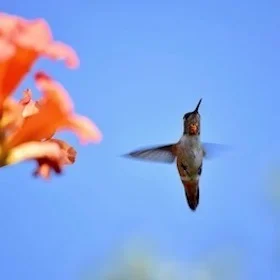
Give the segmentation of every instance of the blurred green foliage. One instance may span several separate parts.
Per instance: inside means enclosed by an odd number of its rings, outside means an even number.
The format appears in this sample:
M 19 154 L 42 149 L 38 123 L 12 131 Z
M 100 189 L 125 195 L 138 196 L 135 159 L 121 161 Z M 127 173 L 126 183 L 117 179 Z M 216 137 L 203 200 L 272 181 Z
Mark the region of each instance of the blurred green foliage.
M 188 263 L 179 262 L 175 260 L 166 260 L 166 257 L 164 258 L 152 253 L 146 246 L 134 246 L 127 248 L 127 247 L 117 254 L 117 256 L 113 262 L 107 266 L 105 270 L 99 275 L 90 275 L 81 280 L 184 280 L 188 279 L 193 280 L 234 280 L 238 279 L 239 267 L 237 260 L 236 255 L 232 253 L 226 253 L 214 254 L 211 256 L 200 262 Z

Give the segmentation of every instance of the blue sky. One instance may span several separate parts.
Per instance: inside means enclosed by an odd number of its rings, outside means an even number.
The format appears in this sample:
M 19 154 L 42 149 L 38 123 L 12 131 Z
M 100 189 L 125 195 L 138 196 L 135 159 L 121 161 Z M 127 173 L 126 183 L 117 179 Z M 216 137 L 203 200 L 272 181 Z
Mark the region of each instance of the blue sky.
M 0 278 L 12 280 L 17 279 L 78 279 L 77 273 L 87 264 L 91 264 L 94 269 L 128 240 L 138 237 L 154 241 L 169 259 L 181 261 L 199 261 L 209 254 L 227 248 L 237 249 L 241 260 L 244 279 L 273 279 L 276 268 L 273 258 L 276 236 L 276 228 L 271 206 L 266 198 L 269 185 L 266 178 L 272 165 L 279 162 L 278 128 L 280 119 L 279 48 L 279 3 L 275 1 L 208 1 L 126 1 L 72 1 L 20 2 L 12 0 L 1 3 L 2 10 L 29 18 L 44 17 L 49 23 L 56 39 L 66 42 L 76 49 L 81 59 L 80 69 L 73 71 L 66 69 L 62 64 L 40 59 L 33 70 L 44 69 L 63 84 L 71 94 L 78 112 L 92 118 L 104 133 L 102 144 L 83 147 L 68 133 L 62 135 L 78 149 L 78 159 L 75 165 L 66 169 L 64 177 L 54 177 L 50 184 L 31 178 L 33 162 L 2 169 L 0 196 L 0 258 L 1 262 Z M 174 165 L 155 164 L 124 159 L 118 156 L 141 146 L 176 142 L 181 135 L 183 115 L 194 108 L 201 96 L 202 141 L 230 144 L 234 151 L 214 160 L 205 162 L 201 184 L 201 196 L 199 208 L 194 214 L 187 207 L 182 186 Z M 36 92 L 31 77 L 28 77 L 17 91 L 17 97 L 26 86 Z

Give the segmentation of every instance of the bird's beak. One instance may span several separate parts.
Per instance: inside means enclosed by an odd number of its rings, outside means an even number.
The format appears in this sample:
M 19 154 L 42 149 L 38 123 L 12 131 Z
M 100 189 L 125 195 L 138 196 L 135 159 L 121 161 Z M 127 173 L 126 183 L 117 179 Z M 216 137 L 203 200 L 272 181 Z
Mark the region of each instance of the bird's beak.
M 201 98 L 198 103 L 194 111 L 194 113 L 198 113 L 198 110 L 200 106 L 202 99 L 203 98 Z

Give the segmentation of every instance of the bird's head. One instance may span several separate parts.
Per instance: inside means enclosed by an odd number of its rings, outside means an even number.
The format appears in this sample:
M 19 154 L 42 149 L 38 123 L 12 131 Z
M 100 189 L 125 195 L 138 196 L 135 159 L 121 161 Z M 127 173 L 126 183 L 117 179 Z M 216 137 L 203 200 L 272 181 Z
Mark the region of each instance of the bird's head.
M 200 99 L 194 111 L 186 113 L 183 118 L 184 122 L 184 134 L 191 135 L 199 135 L 200 133 L 200 120 L 199 107 L 201 103 L 202 99 Z

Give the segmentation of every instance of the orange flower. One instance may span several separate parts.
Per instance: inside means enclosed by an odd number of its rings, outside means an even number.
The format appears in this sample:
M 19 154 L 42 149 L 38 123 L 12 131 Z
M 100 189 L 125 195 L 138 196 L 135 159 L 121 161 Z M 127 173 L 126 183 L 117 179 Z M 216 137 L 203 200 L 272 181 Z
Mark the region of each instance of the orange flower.
M 8 149 L 12 148 L 22 143 L 33 141 L 40 141 L 44 139 L 49 139 L 58 131 L 68 129 L 74 131 L 80 139 L 82 143 L 93 142 L 99 142 L 101 139 L 101 134 L 98 128 L 87 118 L 74 114 L 72 101 L 64 88 L 58 83 L 54 81 L 44 73 L 41 72 L 36 74 L 36 83 L 39 89 L 41 89 L 43 96 L 39 103 L 40 108 L 38 113 L 26 117 L 21 128 L 19 129 L 6 140 L 6 145 Z
M 79 62 L 78 58 L 75 52 L 71 47 L 59 42 L 54 41 L 49 26 L 46 21 L 42 19 L 28 20 L 21 18 L 21 17 L 9 15 L 4 13 L 0 13 L 0 85 L 0 110 L 5 99 L 12 94 L 15 89 L 24 77 L 30 70 L 36 60 L 41 56 L 46 56 L 52 59 L 61 60 L 65 60 L 67 65 L 74 68 L 78 66 Z
M 38 165 L 33 175 L 49 178 L 51 171 L 61 174 L 63 166 L 75 163 L 77 153 L 75 149 L 62 140 L 56 139 L 51 139 L 56 132 L 65 129 L 72 130 L 80 139 L 82 143 L 97 142 L 101 141 L 101 134 L 97 127 L 86 117 L 75 114 L 72 102 L 66 90 L 58 83 L 42 72 L 38 72 L 35 76 L 36 84 L 43 94 L 42 98 L 37 101 L 32 100 L 32 92 L 27 88 L 22 99 L 17 103 L 11 96 L 18 85 L 40 56 L 45 56 L 57 60 L 65 60 L 68 67 L 77 67 L 79 63 L 78 57 L 72 48 L 60 42 L 54 41 L 48 25 L 43 19 L 29 20 L 16 16 L 0 13 L 0 132 L 0 167 L 17 163 L 24 160 L 36 160 Z
M 39 170 L 35 173 L 47 178 L 51 169 L 58 172 L 63 165 L 74 163 L 76 156 L 76 151 L 62 140 L 54 139 L 50 139 L 57 131 L 67 129 L 72 130 L 80 139 L 82 143 L 93 142 L 99 142 L 101 139 L 101 134 L 97 127 L 87 118 L 74 114 L 73 104 L 65 89 L 58 83 L 54 81 L 44 73 L 37 73 L 36 78 L 37 86 L 42 90 L 43 96 L 41 100 L 37 101 L 39 105 L 39 110 L 35 114 L 31 114 L 25 117 L 17 129 L 8 134 L 2 141 L 1 152 L 0 150 L 1 159 L 0 157 L 1 166 L 16 163 L 20 161 L 30 159 L 32 155 L 34 159 L 38 159 Z M 29 97 L 31 98 L 31 91 L 26 91 L 24 97 L 18 106 L 22 106 L 21 104 L 30 102 Z M 18 121 L 16 117 L 9 119 Z M 52 155 L 56 153 L 56 158 Z M 5 100 L 11 100 L 10 98 Z
M 76 150 L 64 141 L 57 139 L 51 138 L 43 143 L 56 143 L 61 151 L 56 155 L 61 155 L 57 158 L 51 157 L 45 153 L 43 157 L 36 158 L 37 164 L 37 168 L 33 174 L 35 177 L 39 176 L 45 179 L 50 179 L 51 170 L 58 174 L 60 174 L 64 165 L 70 165 L 75 162 L 77 153 Z M 32 100 L 32 91 L 28 89 L 23 92 L 23 98 L 19 102 L 20 105 L 23 106 L 22 111 L 22 116 L 21 121 L 25 118 L 38 113 L 40 108 L 39 102 L 43 103 L 45 100 L 37 101 Z M 15 118 L 11 119 L 14 120 Z
M 9 149 L 8 145 L 5 145 L 5 139 L 8 139 L 10 135 L 21 128 L 26 119 L 31 115 L 38 113 L 39 109 L 34 112 L 32 106 L 38 102 L 31 99 L 31 90 L 25 90 L 23 99 L 18 103 L 11 98 L 7 98 L 4 103 L 3 116 L 1 120 L 1 124 L 2 132 L 4 132 L 2 140 L 2 146 L 0 146 L 0 166 L 3 166 L 17 163 L 24 160 L 36 160 L 38 165 L 38 166 L 34 173 L 34 176 L 39 176 L 45 179 L 49 179 L 52 170 L 53 171 L 58 174 L 60 174 L 64 165 L 69 165 L 75 162 L 77 153 L 75 149 L 62 140 L 56 139 L 52 139 L 44 141 L 31 141 L 19 144 L 13 148 Z M 26 110 L 30 112 L 29 116 L 25 117 L 23 116 L 26 112 Z M 30 104 L 31 108 L 27 108 Z M 25 105 L 25 107 L 21 107 Z

